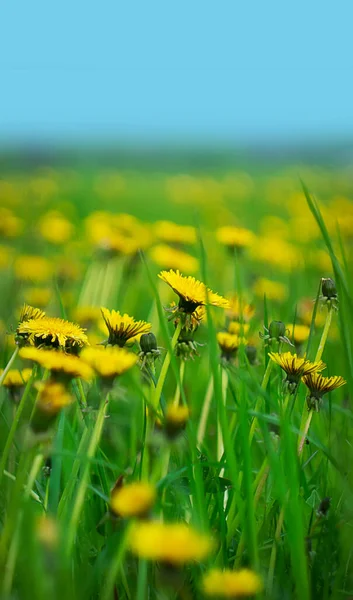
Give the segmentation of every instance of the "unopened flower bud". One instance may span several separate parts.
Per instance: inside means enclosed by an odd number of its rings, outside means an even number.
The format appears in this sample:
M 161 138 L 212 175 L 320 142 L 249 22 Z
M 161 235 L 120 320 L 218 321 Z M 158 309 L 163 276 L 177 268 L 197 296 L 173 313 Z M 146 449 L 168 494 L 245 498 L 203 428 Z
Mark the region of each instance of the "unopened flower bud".
M 331 278 L 322 278 L 322 295 L 329 300 L 336 299 L 337 297 L 337 291 L 335 283 L 333 279 Z
M 285 336 L 286 330 L 286 328 L 285 324 L 281 321 L 272 321 L 269 326 L 269 332 L 270 338 L 278 339 Z
M 247 345 L 245 348 L 245 353 L 250 364 L 252 365 L 256 364 L 257 355 L 257 351 L 256 347 L 251 345 Z
M 141 351 L 144 353 L 152 352 L 153 350 L 157 350 L 157 341 L 155 335 L 151 332 L 143 334 L 142 334 L 140 338 L 140 343 Z

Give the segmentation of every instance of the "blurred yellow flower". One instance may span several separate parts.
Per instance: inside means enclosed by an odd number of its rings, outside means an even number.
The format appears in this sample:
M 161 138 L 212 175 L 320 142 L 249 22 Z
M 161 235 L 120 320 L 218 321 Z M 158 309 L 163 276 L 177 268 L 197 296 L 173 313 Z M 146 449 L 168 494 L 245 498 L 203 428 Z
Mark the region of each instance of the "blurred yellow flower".
M 50 261 L 44 257 L 32 255 L 20 255 L 15 261 L 14 267 L 15 269 L 15 274 L 18 279 L 25 281 L 40 282 L 44 282 L 49 280 L 53 273 L 53 267 Z
M 235 334 L 243 336 L 248 333 L 250 326 L 248 323 L 243 323 L 236 321 L 231 321 L 228 326 L 228 330 L 230 334 Z
M 264 278 L 258 278 L 253 286 L 253 291 L 258 297 L 262 298 L 266 295 L 266 299 L 273 300 L 282 301 L 286 299 L 288 292 L 287 288 L 283 283 L 277 282 Z
M 133 482 L 113 489 L 110 499 L 110 510 L 116 515 L 124 518 L 137 517 L 143 517 L 147 515 L 155 503 L 156 497 L 156 490 L 154 486 L 146 482 L 140 481 L 138 482 Z
M 310 328 L 308 325 L 295 323 L 294 330 L 293 332 L 293 326 L 294 325 L 290 324 L 287 326 L 288 332 L 289 330 L 287 337 L 291 340 L 293 340 L 295 344 L 301 344 L 308 340 L 310 332 Z
M 56 520 L 51 516 L 44 514 L 38 517 L 36 525 L 36 531 L 39 542 L 44 546 L 49 549 L 54 549 L 58 545 L 59 539 L 59 533 L 58 524 Z
M 217 229 L 216 233 L 217 239 L 220 243 L 228 247 L 237 248 L 244 248 L 248 247 L 252 245 L 255 239 L 255 234 L 251 231 L 247 229 L 231 226 L 224 226 Z
M 236 321 L 248 323 L 255 313 L 255 309 L 252 305 L 241 299 L 237 295 L 233 295 L 229 300 L 230 306 L 226 313 L 226 314 L 232 321 Z
M 208 596 L 223 598 L 229 598 L 233 599 L 256 595 L 262 590 L 263 586 L 261 578 L 253 571 L 249 569 L 241 569 L 237 571 L 215 569 L 210 570 L 203 576 L 202 583 L 203 592 Z
M 6 375 L 2 385 L 9 388 L 14 388 L 18 387 L 25 386 L 29 380 L 32 374 L 32 369 L 26 368 L 22 370 L 14 369 L 10 369 Z M 3 370 L 0 370 L 0 376 L 3 372 Z
M 236 334 L 232 334 L 227 332 L 218 332 L 217 335 L 217 339 L 219 346 L 222 351 L 222 356 L 228 359 L 235 355 L 238 349 L 242 344 L 246 344 L 246 340 L 240 337 Z
M 154 230 L 155 234 L 158 239 L 168 243 L 181 244 L 192 244 L 196 242 L 196 231 L 194 227 L 188 226 L 184 226 L 168 221 L 159 221 L 155 223 Z
M 12 211 L 4 207 L 0 207 L 0 236 L 10 238 L 14 238 L 20 235 L 23 229 L 23 221 L 14 215 Z
M 23 295 L 26 303 L 40 307 L 45 307 L 49 304 L 52 294 L 52 290 L 47 287 L 31 287 L 27 288 L 23 291 Z
M 116 376 L 121 375 L 134 366 L 138 360 L 138 356 L 120 347 L 101 347 L 94 348 L 90 347 L 85 349 L 80 353 L 80 358 L 94 369 L 98 376 L 109 379 L 115 378 Z
M 212 549 L 213 545 L 212 541 L 207 535 L 198 533 L 192 527 L 185 524 L 174 523 L 150 522 L 139 522 L 134 525 L 131 531 L 129 542 L 130 548 L 132 552 L 141 558 L 149 560 L 164 562 L 171 565 L 179 566 L 192 561 L 199 561 L 206 557 Z
M 272 236 L 257 238 L 255 243 L 252 246 L 250 252 L 253 259 L 258 262 L 263 262 L 284 271 L 288 272 L 294 269 L 302 268 L 304 263 L 302 254 L 297 246 L 292 245 L 280 238 L 276 238 Z
M 56 416 L 60 411 L 62 409 L 69 405 L 73 402 L 73 398 L 68 392 L 65 386 L 61 383 L 48 380 L 45 382 L 38 382 L 36 386 L 39 392 L 39 395 L 36 404 L 35 410 L 48 416 Z
M 93 369 L 79 357 L 54 350 L 47 350 L 30 347 L 25 348 L 21 348 L 19 354 L 22 359 L 34 361 L 57 376 L 66 376 L 70 378 L 81 378 L 87 380 L 93 379 Z
M 26 322 L 33 319 L 40 319 L 45 317 L 46 316 L 44 311 L 43 311 L 39 308 L 34 307 L 25 303 L 20 311 L 19 320 L 20 323 Z
M 0 246 L 0 269 L 5 269 L 9 267 L 12 257 L 13 252 L 11 248 L 7 246 L 1 245 Z
M 151 249 L 149 254 L 152 260 L 160 267 L 168 269 L 179 269 L 187 273 L 195 273 L 199 267 L 199 263 L 196 258 L 180 250 L 164 244 L 159 244 Z
M 71 222 L 58 211 L 50 211 L 43 215 L 39 222 L 38 228 L 41 235 L 44 239 L 54 244 L 65 244 L 72 236 L 74 232 L 74 228 Z

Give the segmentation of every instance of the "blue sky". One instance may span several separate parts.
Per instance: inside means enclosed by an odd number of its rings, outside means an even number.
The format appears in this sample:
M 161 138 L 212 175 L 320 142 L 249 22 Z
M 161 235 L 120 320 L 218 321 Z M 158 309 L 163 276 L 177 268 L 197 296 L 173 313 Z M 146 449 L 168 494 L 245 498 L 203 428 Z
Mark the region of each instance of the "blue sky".
M 63 140 L 73 139 L 90 140 L 106 138 L 136 142 L 182 141 L 242 143 L 259 140 L 274 141 L 281 140 L 324 139 L 353 136 L 353 60 L 351 27 L 353 12 L 351 0 L 248 1 L 228 0 L 131 1 L 49 0 L 8 0 L 0 6 L 0 135 L 2 139 Z

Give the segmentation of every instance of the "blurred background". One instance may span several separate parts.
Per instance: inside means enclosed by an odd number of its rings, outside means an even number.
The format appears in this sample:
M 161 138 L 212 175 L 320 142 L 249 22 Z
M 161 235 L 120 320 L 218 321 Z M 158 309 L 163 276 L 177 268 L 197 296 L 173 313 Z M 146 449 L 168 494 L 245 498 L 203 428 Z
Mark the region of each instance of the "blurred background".
M 266 2 L 134 2 L 104 1 L 100 3 L 64 0 L 56 5 L 39 0 L 29 3 L 22 1 L 2 5 L 0 127 L 0 266 L 22 283 L 15 288 L 23 300 L 45 307 L 53 295 L 53 272 L 57 281 L 82 281 L 88 259 L 98 254 L 123 255 L 133 262 L 139 247 L 149 253 L 157 268 L 180 267 L 191 273 L 199 274 L 196 261 L 185 267 L 185 257 L 171 253 L 171 249 L 194 251 L 190 246 L 190 236 L 172 229 L 170 225 L 201 226 L 215 271 L 224 248 L 242 247 L 251 266 L 247 283 L 260 297 L 271 295 L 268 280 L 287 286 L 291 270 L 309 271 L 314 279 L 331 275 L 331 262 L 301 190 L 300 177 L 320 200 L 331 235 L 341 234 L 350 241 L 353 219 L 352 199 L 353 124 L 351 35 L 348 2 Z M 215 231 L 225 224 L 250 231 L 252 235 L 232 231 L 236 239 Z M 288 287 L 271 294 L 288 297 Z M 256 287 L 256 282 L 263 274 L 267 279 Z M 74 304 L 79 294 L 79 282 L 74 293 Z

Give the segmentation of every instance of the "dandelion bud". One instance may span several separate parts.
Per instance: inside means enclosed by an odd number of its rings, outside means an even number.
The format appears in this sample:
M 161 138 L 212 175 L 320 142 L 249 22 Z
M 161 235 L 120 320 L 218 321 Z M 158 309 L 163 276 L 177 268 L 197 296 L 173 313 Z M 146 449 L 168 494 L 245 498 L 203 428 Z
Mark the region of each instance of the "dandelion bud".
M 251 345 L 247 345 L 245 348 L 245 353 L 248 360 L 251 365 L 252 365 L 256 364 L 257 356 L 257 349 L 256 347 Z
M 336 299 L 337 297 L 337 291 L 335 283 L 333 279 L 329 278 L 322 278 L 322 294 L 325 298 L 329 300 Z
M 280 338 L 285 336 L 286 331 L 286 327 L 284 323 L 281 321 L 272 321 L 269 326 L 269 332 L 270 338 L 276 339 L 280 339 Z
M 147 353 L 152 352 L 158 349 L 157 346 L 157 341 L 155 335 L 151 332 L 149 333 L 145 333 L 141 335 L 140 340 L 140 346 L 141 350 L 143 353 Z

